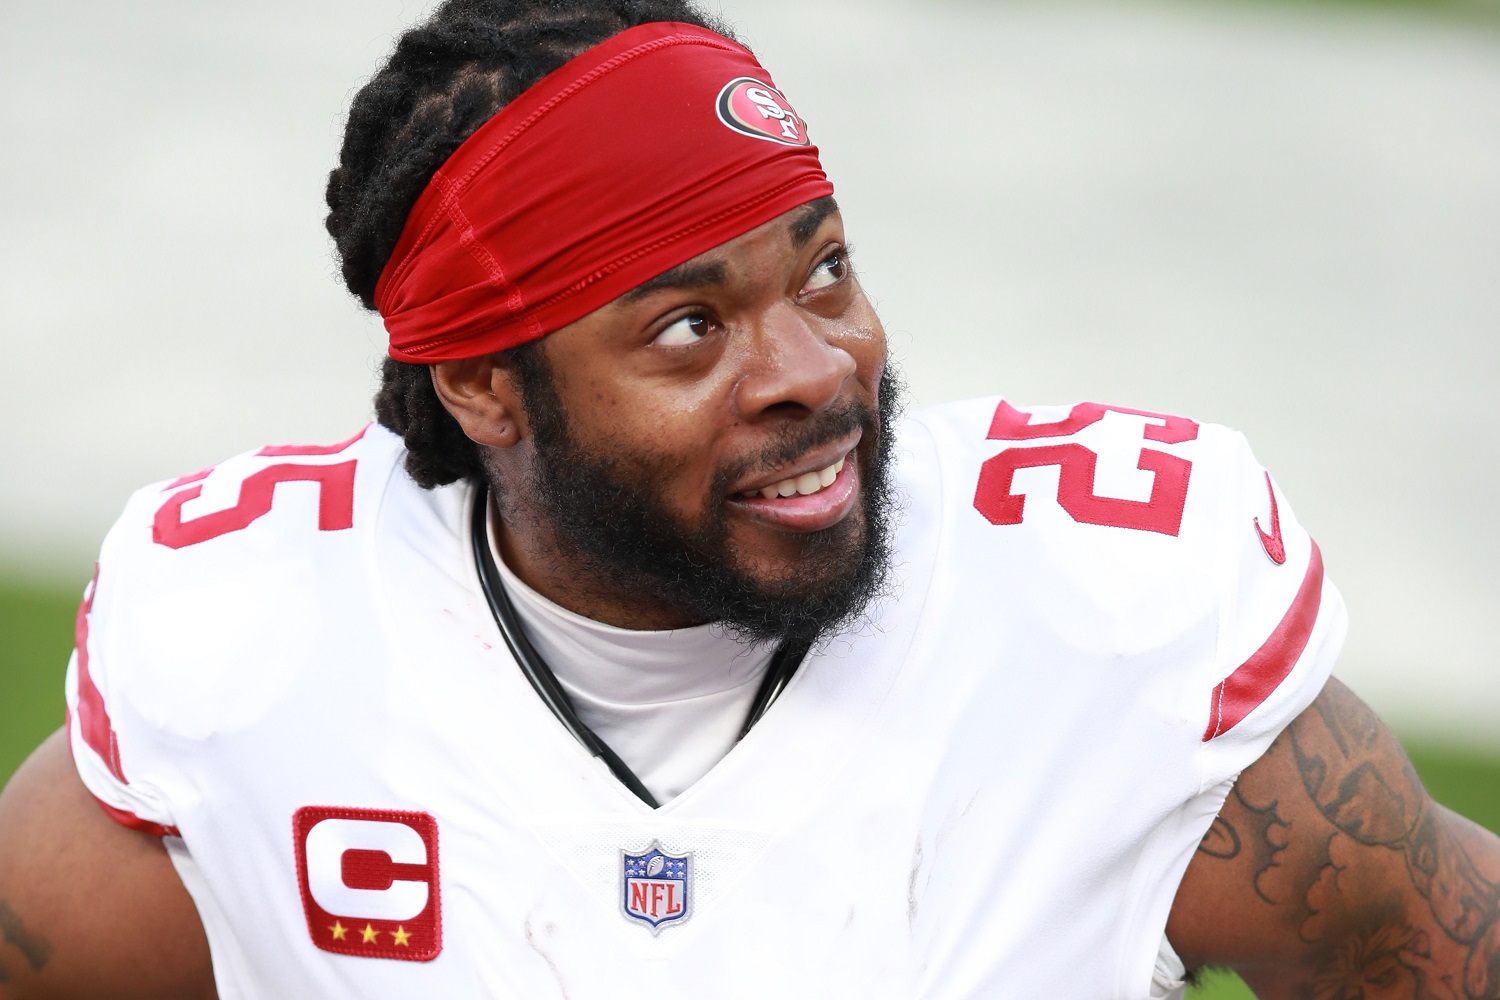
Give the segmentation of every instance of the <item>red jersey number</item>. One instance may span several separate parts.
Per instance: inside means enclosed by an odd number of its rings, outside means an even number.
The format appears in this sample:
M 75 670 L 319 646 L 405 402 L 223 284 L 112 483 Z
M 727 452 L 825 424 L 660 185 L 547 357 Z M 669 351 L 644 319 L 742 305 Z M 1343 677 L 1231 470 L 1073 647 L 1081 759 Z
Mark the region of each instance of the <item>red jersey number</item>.
M 1008 448 L 982 464 L 973 506 L 994 525 L 1019 524 L 1024 516 L 1025 494 L 1012 494 L 1013 475 L 1020 468 L 1054 465 L 1059 466 L 1058 503 L 1076 522 L 1177 535 L 1180 529 L 1192 467 L 1190 461 L 1148 447 L 1141 450 L 1137 467 L 1155 474 L 1151 495 L 1145 502 L 1097 496 L 1094 491 L 1097 454 L 1079 443 L 1067 443 L 1032 447 Z M 1101 420 L 1107 410 L 1155 418 L 1164 423 L 1147 425 L 1142 435 L 1149 441 L 1180 443 L 1196 439 L 1199 425 L 1187 418 L 1088 402 L 1076 404 L 1064 420 L 1031 425 L 1026 414 L 1001 400 L 986 438 L 993 440 L 1024 440 L 1071 435 Z
M 239 499 L 235 506 L 183 521 L 182 506 L 202 493 L 202 485 L 196 485 L 175 494 L 158 510 L 153 523 L 153 541 L 175 549 L 195 544 L 245 528 L 272 509 L 276 484 L 291 481 L 314 481 L 319 487 L 318 529 L 326 531 L 352 528 L 353 494 L 356 460 L 332 465 L 282 464 L 265 468 L 247 477 L 241 484 Z
M 177 549 L 212 539 L 224 534 L 243 529 L 272 510 L 276 485 L 284 482 L 309 481 L 317 483 L 319 490 L 318 528 L 324 532 L 352 528 L 354 482 L 357 459 L 335 464 L 285 463 L 266 467 L 246 477 L 241 484 L 236 506 L 183 521 L 182 506 L 201 495 L 202 485 L 182 490 L 169 498 L 156 513 L 153 524 L 153 540 L 158 544 Z M 305 445 L 266 446 L 256 453 L 263 457 L 321 456 L 337 454 L 358 441 L 365 434 L 363 429 L 348 440 L 329 446 Z M 202 480 L 213 470 L 209 469 L 170 483 L 168 489 Z

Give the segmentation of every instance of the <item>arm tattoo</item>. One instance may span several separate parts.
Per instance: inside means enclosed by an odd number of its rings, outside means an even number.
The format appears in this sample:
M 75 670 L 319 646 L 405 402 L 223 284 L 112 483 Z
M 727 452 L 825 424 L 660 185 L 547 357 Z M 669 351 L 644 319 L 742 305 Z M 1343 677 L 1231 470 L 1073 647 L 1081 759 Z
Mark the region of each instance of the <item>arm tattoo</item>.
M 1269 988 L 1297 1000 L 1500 1000 L 1500 842 L 1433 803 L 1396 740 L 1368 707 L 1336 681 L 1276 739 L 1264 756 L 1267 766 L 1244 771 L 1198 848 L 1200 854 L 1233 863 L 1263 904 L 1286 962 Z
M 34 971 L 41 971 L 50 958 L 53 948 L 51 943 L 43 937 L 27 929 L 19 916 L 4 899 L 0 899 L 0 931 L 6 940 L 20 952 Z M 0 979 L 5 975 L 0 969 Z
M 1208 832 L 1204 836 L 1197 850 L 1223 860 L 1228 860 L 1237 857 L 1241 850 L 1241 841 L 1238 833 L 1232 825 L 1222 817 L 1216 817 Z
M 1453 825 L 1444 822 L 1399 745 L 1370 709 L 1340 685 L 1332 685 L 1287 729 L 1301 785 L 1335 831 L 1328 845 L 1327 862 L 1306 892 L 1303 903 L 1312 915 L 1302 924 L 1304 939 L 1325 949 L 1313 993 L 1316 1000 L 1347 1000 L 1368 996 L 1500 1000 L 1500 887 L 1481 873 Z M 1389 854 L 1426 905 L 1427 914 L 1410 913 L 1397 890 L 1358 884 L 1353 862 L 1370 849 Z M 1453 955 L 1455 944 L 1463 958 L 1462 982 L 1433 959 L 1438 948 Z M 1448 943 L 1429 937 L 1429 930 L 1439 930 Z M 1363 903 L 1345 903 L 1345 891 Z

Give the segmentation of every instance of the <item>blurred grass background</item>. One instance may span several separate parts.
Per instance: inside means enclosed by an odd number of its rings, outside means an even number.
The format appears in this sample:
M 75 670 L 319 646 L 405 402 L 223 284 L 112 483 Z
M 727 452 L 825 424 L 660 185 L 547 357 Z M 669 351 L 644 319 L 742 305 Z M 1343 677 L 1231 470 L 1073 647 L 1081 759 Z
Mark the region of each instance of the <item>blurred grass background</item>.
M 7 779 L 34 747 L 63 721 L 63 674 L 72 644 L 73 623 L 84 580 L 73 586 L 38 581 L 13 572 L 0 572 L 0 751 L 0 783 Z M 1500 760 L 1456 746 L 1408 743 L 1407 750 L 1435 798 L 1494 831 L 1500 832 Z M 1241 1000 L 1254 997 L 1233 973 L 1213 972 L 1188 994 L 1189 1000 Z

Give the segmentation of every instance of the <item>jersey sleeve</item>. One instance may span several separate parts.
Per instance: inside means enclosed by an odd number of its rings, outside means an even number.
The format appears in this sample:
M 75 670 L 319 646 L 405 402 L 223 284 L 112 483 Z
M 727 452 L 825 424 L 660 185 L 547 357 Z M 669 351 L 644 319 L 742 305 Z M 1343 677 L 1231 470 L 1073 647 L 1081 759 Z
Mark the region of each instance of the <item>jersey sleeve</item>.
M 86 590 L 75 622 L 75 647 L 68 666 L 65 684 L 69 746 L 81 781 L 109 816 L 125 826 L 158 836 L 177 834 L 173 816 L 162 794 L 148 782 L 130 782 L 122 761 L 122 742 L 111 713 L 109 659 L 98 622 L 105 617 L 103 606 L 99 608 L 100 574 L 98 570 Z
M 965 717 L 975 717 L 977 733 L 994 732 L 992 758 L 1006 761 L 1008 790 L 1030 822 L 1083 831 L 1037 863 L 1042 866 L 1123 856 L 1115 895 L 1100 887 L 1076 902 L 1092 914 L 1104 907 L 1117 928 L 1119 996 L 1146 996 L 1155 976 L 1163 992 L 1176 988 L 1162 960 L 1164 928 L 1181 878 L 1239 774 L 1318 696 L 1332 669 L 1346 630 L 1343 603 L 1324 571 L 1321 553 L 1278 486 L 1237 431 L 1188 418 L 1092 402 L 1024 408 L 993 397 L 946 405 L 918 418 L 933 436 L 932 452 L 942 456 L 943 578 L 964 581 L 933 592 L 948 631 L 973 636 L 951 646 L 977 675 L 966 691 Z
M 353 525 L 372 523 L 384 485 L 401 454 L 399 440 L 381 429 L 367 430 L 338 445 L 274 445 L 228 459 L 209 470 L 136 491 L 103 542 L 94 579 L 86 590 L 75 628 L 75 648 L 66 677 L 69 742 L 78 774 L 107 813 L 126 826 L 160 835 L 191 836 L 192 812 L 217 791 L 206 762 L 229 735 L 261 724 L 305 666 L 330 602 L 363 586 L 363 536 Z
M 1220 526 L 1216 548 L 1220 596 L 1217 645 L 1210 672 L 1198 688 L 1209 687 L 1202 705 L 1202 788 L 1213 787 L 1258 759 L 1278 734 L 1317 696 L 1331 673 L 1347 632 L 1347 615 L 1340 595 L 1326 573 L 1320 548 L 1299 521 L 1271 474 L 1260 465 L 1242 435 L 1218 428 L 1225 472 L 1213 513 Z
M 1141 901 L 1135 918 L 1146 928 L 1164 928 L 1178 883 L 1242 771 L 1261 757 L 1280 733 L 1317 697 L 1331 673 L 1348 629 L 1343 599 L 1327 575 L 1319 547 L 1297 519 L 1274 477 L 1259 464 L 1242 435 L 1219 428 L 1204 428 L 1219 472 L 1207 485 L 1215 486 L 1203 512 L 1213 540 L 1210 576 L 1219 593 L 1214 651 L 1193 664 L 1177 705 L 1185 723 L 1180 739 L 1196 744 L 1197 791 L 1161 822 L 1141 860 Z M 1140 968 L 1148 967 L 1150 941 L 1143 938 L 1135 956 Z M 1170 892 L 1151 892 L 1146 883 L 1168 888 Z
M 993 397 L 940 406 L 918 417 L 944 460 L 943 493 L 953 518 L 944 543 L 956 572 L 985 591 L 964 614 L 991 619 L 1003 608 L 1007 634 L 1056 646 L 1051 663 L 1069 662 L 1075 686 L 1059 692 L 1038 680 L 1034 697 L 1045 700 L 1059 693 L 1100 717 L 1130 719 L 1149 726 L 1161 760 L 1189 778 L 1188 795 L 1214 788 L 1256 760 L 1281 730 L 1316 697 L 1331 671 L 1347 629 L 1343 601 L 1325 573 L 1321 553 L 1279 487 L 1237 431 L 1188 418 L 1094 402 L 1023 408 Z

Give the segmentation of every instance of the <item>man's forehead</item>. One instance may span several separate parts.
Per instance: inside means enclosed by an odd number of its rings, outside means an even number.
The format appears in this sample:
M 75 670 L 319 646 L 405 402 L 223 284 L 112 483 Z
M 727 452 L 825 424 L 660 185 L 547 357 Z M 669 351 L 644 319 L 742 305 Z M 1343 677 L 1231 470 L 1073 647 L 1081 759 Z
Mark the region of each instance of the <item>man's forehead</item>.
M 646 281 L 620 297 L 621 302 L 632 302 L 664 288 L 702 288 L 724 283 L 728 273 L 724 262 L 718 259 L 725 244 L 705 252 Z M 758 228 L 783 228 L 788 235 L 790 248 L 793 252 L 801 250 L 812 238 L 829 217 L 838 213 L 837 203 L 831 195 L 792 209 Z

